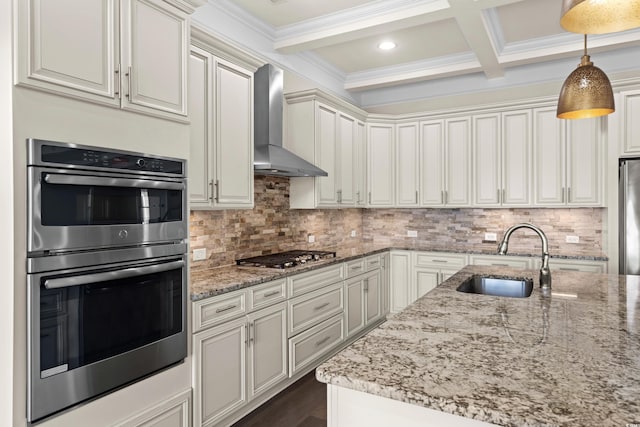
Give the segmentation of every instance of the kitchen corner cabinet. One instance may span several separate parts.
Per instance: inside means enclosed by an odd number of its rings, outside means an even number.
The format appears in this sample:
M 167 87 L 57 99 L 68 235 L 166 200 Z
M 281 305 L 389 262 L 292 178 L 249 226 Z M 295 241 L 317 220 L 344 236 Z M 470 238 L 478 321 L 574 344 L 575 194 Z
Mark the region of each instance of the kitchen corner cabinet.
M 254 204 L 253 155 L 253 72 L 224 60 L 216 57 L 207 51 L 194 46 L 191 50 L 189 65 L 189 105 L 191 121 L 190 128 L 189 188 L 190 196 L 190 208 L 204 210 L 224 208 L 252 208 Z
M 473 160 L 474 206 L 487 207 L 508 207 L 527 206 L 531 204 L 531 114 L 530 110 L 515 111 L 475 116 L 473 118 Z
M 461 117 L 442 120 L 436 120 L 420 122 L 420 205 L 424 207 L 465 207 L 471 205 L 470 189 L 471 167 L 471 117 Z
M 574 206 L 578 207 L 603 206 L 604 147 L 601 118 L 596 118 L 577 120 L 561 120 L 556 118 L 556 111 L 554 107 L 534 109 L 534 140 L 533 144 L 535 205 L 547 207 L 560 206 Z
M 368 207 L 395 207 L 395 181 L 394 177 L 395 173 L 394 132 L 395 125 L 386 123 L 367 123 L 367 169 Z
M 243 406 L 252 399 L 287 377 L 286 340 L 286 303 L 283 302 L 220 325 L 194 334 L 194 364 L 195 386 L 194 425 L 210 426 L 221 420 Z
M 17 84 L 96 103 L 181 121 L 187 121 L 187 66 L 189 47 L 189 20 L 186 11 L 175 7 L 179 2 L 168 3 L 160 0 L 67 0 L 60 2 L 30 0 L 18 2 L 18 15 Z
M 327 172 L 327 177 L 297 177 L 290 180 L 290 208 L 309 209 L 321 207 L 334 208 L 345 208 L 363 205 L 363 197 L 361 185 L 363 137 L 362 130 L 363 124 L 358 119 L 333 106 L 314 98 L 297 99 L 295 94 L 287 97 L 287 134 L 285 146 L 293 152 Z

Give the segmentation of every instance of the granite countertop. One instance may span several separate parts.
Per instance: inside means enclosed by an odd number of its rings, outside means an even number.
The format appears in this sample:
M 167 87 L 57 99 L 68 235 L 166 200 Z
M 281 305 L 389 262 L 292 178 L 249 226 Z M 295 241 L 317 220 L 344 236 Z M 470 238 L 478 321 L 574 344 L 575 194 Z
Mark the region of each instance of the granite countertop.
M 498 267 L 467 266 L 436 288 L 319 367 L 315 376 L 323 382 L 486 422 L 509 426 L 625 426 L 640 421 L 640 277 L 558 271 L 552 271 L 553 291 L 551 298 L 543 298 L 537 283 L 538 271 Z M 530 298 L 509 298 L 461 293 L 454 289 L 473 273 L 534 278 L 534 289 Z
M 486 255 L 496 255 L 495 249 L 488 250 L 478 249 L 472 249 L 465 251 L 428 247 L 421 245 L 393 246 L 368 243 L 364 243 L 347 247 L 331 248 L 321 248 L 324 250 L 336 252 L 336 258 L 317 261 L 303 265 L 285 269 L 250 267 L 243 267 L 232 265 L 221 267 L 191 271 L 190 282 L 190 298 L 193 302 L 224 293 L 248 287 L 322 267 L 392 250 L 416 250 L 434 252 Z M 589 256 L 570 257 L 566 256 L 555 256 L 551 258 L 566 259 L 593 260 L 607 261 L 607 257 Z M 509 256 L 541 257 L 540 255 L 509 253 Z

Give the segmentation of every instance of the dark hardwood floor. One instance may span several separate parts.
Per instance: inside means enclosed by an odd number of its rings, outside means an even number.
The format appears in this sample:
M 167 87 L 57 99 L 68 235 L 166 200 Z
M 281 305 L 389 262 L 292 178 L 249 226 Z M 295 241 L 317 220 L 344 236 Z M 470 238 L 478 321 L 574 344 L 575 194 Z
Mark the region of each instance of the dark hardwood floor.
M 326 427 L 327 420 L 326 415 L 326 384 L 318 382 L 315 378 L 315 371 L 312 371 L 245 417 L 233 425 L 235 427 Z

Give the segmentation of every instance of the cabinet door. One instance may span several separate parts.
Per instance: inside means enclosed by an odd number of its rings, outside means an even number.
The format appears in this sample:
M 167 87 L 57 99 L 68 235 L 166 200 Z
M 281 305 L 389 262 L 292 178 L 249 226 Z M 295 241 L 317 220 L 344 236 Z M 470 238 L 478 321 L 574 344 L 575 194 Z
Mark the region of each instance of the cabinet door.
M 420 151 L 419 155 L 420 161 L 420 202 L 421 206 L 442 206 L 444 203 L 444 169 L 443 165 L 444 153 L 444 122 L 440 120 L 436 121 L 424 122 L 420 123 Z
M 553 206 L 565 204 L 564 178 L 565 152 L 565 125 L 563 120 L 556 119 L 556 107 L 548 108 L 533 109 L 534 131 L 533 138 L 534 184 L 534 204 L 540 206 Z
M 493 115 L 474 116 L 473 121 L 474 136 L 473 139 L 473 159 L 474 204 L 480 206 L 499 206 L 501 195 L 501 149 L 500 126 L 500 114 L 491 114 Z
M 386 253 L 381 256 L 381 289 L 382 311 L 382 315 L 388 314 L 390 310 L 390 253 Z
M 227 323 L 222 326 L 201 332 L 194 335 L 195 381 L 194 424 L 199 426 L 208 423 L 213 423 L 229 414 L 247 402 L 246 381 L 246 357 L 247 339 L 246 334 L 247 326 L 244 318 Z
M 600 206 L 602 202 L 603 162 L 603 154 L 600 131 L 601 118 L 592 118 L 580 120 L 569 120 L 567 126 L 567 142 L 566 146 L 567 164 L 567 194 L 566 199 L 568 204 L 572 206 Z
M 405 308 L 409 303 L 415 299 L 411 284 L 412 283 L 410 274 L 411 262 L 411 252 L 397 252 L 395 251 L 390 253 L 390 311 L 394 313 L 398 312 Z
M 469 192 L 471 171 L 470 118 L 460 118 L 458 119 L 451 119 L 446 121 L 446 140 L 445 163 L 446 173 L 445 204 L 449 206 L 468 206 L 471 202 Z
M 363 299 L 365 282 L 361 275 L 352 279 L 345 281 L 346 315 L 345 336 L 348 338 L 365 326 L 365 307 Z
M 501 202 L 503 206 L 526 206 L 531 204 L 530 188 L 531 164 L 531 114 L 529 110 L 503 113 L 502 118 L 502 193 Z
M 396 206 L 403 207 L 412 207 L 418 205 L 418 191 L 419 177 L 418 166 L 419 162 L 418 149 L 418 123 L 409 123 L 396 125 L 396 139 L 395 143 L 396 162 L 395 166 L 396 172 L 395 188 L 396 198 Z
M 317 206 L 336 206 L 338 201 L 338 167 L 336 163 L 337 155 L 337 111 L 319 103 L 316 112 L 316 157 L 318 160 L 318 166 L 327 172 L 329 176 L 316 178 L 318 185 Z
M 382 316 L 382 303 L 381 299 L 382 293 L 382 285 L 380 272 L 376 271 L 367 275 L 364 281 L 365 315 L 365 324 L 369 324 L 378 319 Z
M 440 278 L 439 269 L 435 268 L 416 267 L 414 270 L 416 287 L 417 294 L 416 295 L 416 299 L 424 295 L 436 287 L 440 282 Z
M 189 48 L 189 24 L 187 15 L 159 0 L 123 0 L 122 21 L 122 59 L 124 79 L 124 87 L 123 108 L 145 112 L 157 113 L 159 111 L 172 115 L 187 116 L 187 64 Z
M 214 95 L 212 81 L 213 58 L 206 52 L 194 47 L 191 52 L 189 66 L 189 84 L 190 138 L 189 150 L 190 154 L 188 163 L 189 173 L 189 196 L 191 209 L 213 209 L 213 160 L 214 151 L 212 138 L 214 117 L 213 104 L 212 99 Z
M 119 106 L 117 90 L 119 57 L 119 37 L 118 33 L 119 13 L 118 0 L 60 0 L 56 1 L 34 0 L 16 2 L 19 13 L 17 61 L 19 84 L 33 86 L 71 96 Z
M 355 206 L 356 202 L 355 188 L 356 176 L 358 170 L 357 166 L 356 143 L 356 124 L 355 120 L 340 113 L 338 116 L 339 155 L 337 159 L 339 170 L 338 203 L 343 206 Z
M 633 91 L 623 91 L 620 93 L 622 102 L 623 122 L 623 130 L 622 134 L 624 139 L 622 146 L 622 152 L 625 154 L 637 154 L 640 150 L 640 120 L 637 119 L 640 117 L 640 91 L 635 90 Z
M 374 207 L 392 207 L 394 203 L 394 153 L 393 145 L 394 136 L 393 134 L 394 126 L 385 124 L 368 124 L 367 152 L 368 158 L 368 166 L 367 170 L 368 178 L 368 189 L 369 195 L 368 205 Z
M 216 119 L 215 140 L 216 149 L 215 186 L 215 203 L 221 207 L 234 207 L 245 208 L 253 206 L 253 81 L 253 73 L 223 60 L 216 60 L 215 115 Z
M 366 203 L 366 148 L 365 139 L 366 131 L 364 123 L 360 122 L 357 122 L 356 127 L 355 152 L 356 159 L 354 164 L 355 174 L 355 202 L 357 207 L 364 207 Z
M 288 376 L 287 365 L 287 341 L 286 324 L 287 310 L 286 303 L 280 303 L 248 315 L 249 327 L 249 355 L 248 372 L 249 382 L 248 386 L 249 392 L 249 400 L 267 390 Z

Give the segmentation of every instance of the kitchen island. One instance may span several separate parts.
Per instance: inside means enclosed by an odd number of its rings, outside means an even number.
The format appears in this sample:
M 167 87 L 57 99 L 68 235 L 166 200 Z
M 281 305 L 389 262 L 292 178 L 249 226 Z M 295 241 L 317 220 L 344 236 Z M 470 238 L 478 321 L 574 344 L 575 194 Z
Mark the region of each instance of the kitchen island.
M 553 288 L 551 297 L 543 297 L 537 285 L 538 271 L 496 267 L 467 266 L 442 284 L 319 367 L 316 372 L 317 379 L 328 384 L 329 426 L 439 425 L 572 426 L 625 426 L 640 422 L 640 277 L 559 271 L 552 271 Z M 474 274 L 533 278 L 535 283 L 532 295 L 527 298 L 509 298 L 456 292 L 458 285 Z

